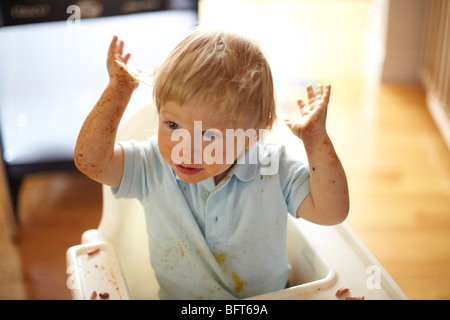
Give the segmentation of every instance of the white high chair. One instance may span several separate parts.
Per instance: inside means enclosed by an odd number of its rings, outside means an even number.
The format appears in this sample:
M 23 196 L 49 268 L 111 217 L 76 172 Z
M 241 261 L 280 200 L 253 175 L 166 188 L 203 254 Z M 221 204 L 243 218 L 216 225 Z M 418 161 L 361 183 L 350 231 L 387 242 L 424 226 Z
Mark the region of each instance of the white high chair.
M 109 299 L 158 299 L 159 286 L 150 262 L 150 255 L 143 208 L 137 200 L 114 199 L 109 187 L 103 186 L 103 211 L 101 221 L 97 229 L 85 231 L 82 236 L 81 244 L 69 248 L 67 252 L 67 271 L 68 275 L 67 286 L 71 291 L 73 299 L 90 299 L 93 291 L 109 293 Z M 291 268 L 289 282 L 290 288 L 254 297 L 250 299 L 338 299 L 335 294 L 340 287 L 347 287 L 351 291 L 339 299 L 352 296 L 363 297 L 367 299 L 407 299 L 406 296 L 345 222 L 339 225 L 330 227 L 320 226 L 289 216 L 287 237 L 288 257 Z M 154 105 L 148 105 L 137 111 L 119 130 L 118 140 L 126 140 L 133 139 L 141 141 L 157 133 L 157 114 Z M 298 139 L 289 134 L 287 127 L 278 125 L 271 136 L 283 135 L 283 141 L 287 143 L 299 143 Z

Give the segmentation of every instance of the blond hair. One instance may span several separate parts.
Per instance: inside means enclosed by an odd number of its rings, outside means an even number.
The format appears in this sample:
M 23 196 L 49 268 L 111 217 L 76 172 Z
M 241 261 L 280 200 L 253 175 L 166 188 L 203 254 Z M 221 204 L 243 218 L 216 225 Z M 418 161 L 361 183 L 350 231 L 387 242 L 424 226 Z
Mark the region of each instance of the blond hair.
M 170 101 L 181 104 L 194 99 L 218 108 L 218 112 L 224 112 L 237 126 L 251 128 L 271 128 L 275 120 L 275 100 L 272 74 L 268 63 L 262 51 L 255 42 L 242 36 L 227 32 L 210 30 L 208 31 L 197 28 L 176 46 L 162 65 L 155 70 L 153 95 L 158 111 L 161 105 Z

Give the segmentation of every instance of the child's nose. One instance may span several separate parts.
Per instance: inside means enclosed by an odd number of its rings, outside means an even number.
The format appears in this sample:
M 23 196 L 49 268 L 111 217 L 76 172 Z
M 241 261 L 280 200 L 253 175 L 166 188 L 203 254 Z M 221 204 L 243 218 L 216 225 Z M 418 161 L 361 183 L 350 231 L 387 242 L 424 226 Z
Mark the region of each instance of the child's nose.
M 199 144 L 194 142 L 196 141 L 192 141 L 191 144 L 191 151 L 190 159 L 192 164 L 201 164 L 203 160 L 202 159 L 203 151 L 202 144 L 198 145 Z
M 202 158 L 203 152 L 202 145 L 195 142 L 194 139 L 185 139 L 187 140 L 183 140 L 181 147 L 181 151 L 179 154 L 179 158 L 177 162 L 179 162 L 182 164 L 201 164 L 203 160 Z

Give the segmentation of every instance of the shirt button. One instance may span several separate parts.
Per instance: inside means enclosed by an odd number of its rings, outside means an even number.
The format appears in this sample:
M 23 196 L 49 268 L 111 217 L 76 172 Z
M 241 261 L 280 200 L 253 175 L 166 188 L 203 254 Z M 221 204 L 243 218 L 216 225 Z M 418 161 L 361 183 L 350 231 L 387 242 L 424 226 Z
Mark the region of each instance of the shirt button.
M 202 198 L 204 198 L 204 199 L 208 198 L 209 194 L 209 193 L 205 191 L 201 193 Z

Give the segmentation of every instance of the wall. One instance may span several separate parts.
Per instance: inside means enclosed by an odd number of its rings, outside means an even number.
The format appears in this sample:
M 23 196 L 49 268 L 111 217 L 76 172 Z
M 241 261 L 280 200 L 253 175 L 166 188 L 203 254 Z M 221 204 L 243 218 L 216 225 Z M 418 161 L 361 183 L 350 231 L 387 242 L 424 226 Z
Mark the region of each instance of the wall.
M 385 48 L 385 58 L 382 73 L 382 80 L 386 82 L 399 82 L 404 83 L 419 82 L 419 66 L 420 62 L 426 0 L 390 0 L 384 4 L 388 6 L 387 10 L 387 24 Z

